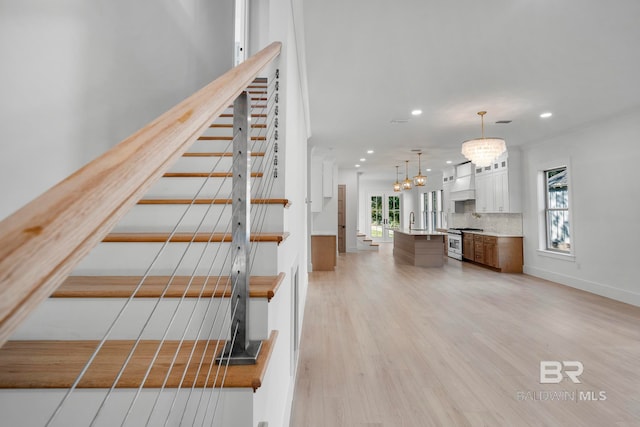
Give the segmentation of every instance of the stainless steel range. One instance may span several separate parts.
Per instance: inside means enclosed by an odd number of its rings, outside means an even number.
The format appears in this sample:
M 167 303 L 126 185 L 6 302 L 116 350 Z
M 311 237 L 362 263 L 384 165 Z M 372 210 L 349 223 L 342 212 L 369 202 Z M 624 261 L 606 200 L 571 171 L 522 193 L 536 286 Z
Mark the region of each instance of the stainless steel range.
M 462 260 L 462 233 L 465 231 L 483 231 L 483 229 L 473 228 L 450 228 L 447 230 L 448 236 L 448 248 L 447 255 L 452 258 Z

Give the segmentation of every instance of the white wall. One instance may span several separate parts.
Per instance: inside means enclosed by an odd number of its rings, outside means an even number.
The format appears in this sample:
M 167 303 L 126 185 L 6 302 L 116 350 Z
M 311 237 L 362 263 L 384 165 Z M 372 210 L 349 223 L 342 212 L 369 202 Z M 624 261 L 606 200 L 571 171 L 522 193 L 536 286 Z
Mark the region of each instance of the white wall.
M 408 228 L 410 221 L 410 215 L 412 211 L 415 215 L 415 221 L 413 227 L 417 228 L 420 223 L 420 214 L 419 193 L 417 189 L 413 188 L 410 191 L 403 190 L 401 200 L 401 228 Z
M 303 87 L 306 83 L 305 68 L 299 61 L 304 45 L 297 34 L 305 29 L 301 11 L 302 3 L 297 0 L 268 0 L 260 3 L 258 16 L 252 11 L 252 18 L 261 22 L 257 36 L 250 36 L 250 52 L 255 52 L 274 41 L 282 41 L 283 47 L 279 62 L 280 76 L 280 98 L 285 100 L 280 106 L 281 150 L 279 154 L 284 157 L 284 169 L 279 168 L 279 185 L 283 185 L 285 197 L 292 203 L 284 212 L 284 228 L 291 234 L 280 246 L 278 252 L 278 271 L 286 273 L 286 284 L 279 290 L 292 296 L 293 277 L 291 272 L 298 268 L 299 288 L 298 298 L 299 312 L 299 322 L 297 330 L 301 332 L 308 284 L 307 203 L 307 136 L 306 107 Z M 293 300 L 290 296 L 288 310 L 280 310 L 276 315 L 279 334 L 267 374 L 269 383 L 268 397 L 261 402 L 254 415 L 254 425 L 266 420 L 270 426 L 288 426 L 295 381 L 295 373 L 291 371 L 293 336 Z M 250 7 L 255 6 L 255 1 L 251 1 Z M 268 20 L 263 19 L 268 11 Z
M 4 197 L 0 209 L 0 219 L 5 217 L 222 73 L 232 67 L 233 39 L 233 1 L 182 0 L 178 2 L 159 2 L 155 0 L 126 1 L 68 0 L 52 2 L 45 0 L 0 0 L 0 180 L 0 193 Z
M 254 55 L 267 45 L 270 39 L 269 32 L 269 12 L 270 2 L 267 0 L 248 0 L 248 9 L 249 29 L 247 52 L 247 58 Z
M 309 151 L 309 193 L 308 202 L 310 206 L 310 211 L 314 213 L 322 212 L 323 206 L 323 161 L 326 154 L 325 151 L 317 147 L 312 147 Z
M 358 203 L 358 172 L 354 169 L 346 169 L 344 170 L 339 170 L 338 177 L 338 184 L 346 186 L 345 215 L 346 225 L 345 223 L 346 248 L 347 252 L 357 252 L 357 239 Z
M 624 115 L 599 122 L 549 139 L 541 144 L 523 150 L 523 215 L 525 272 L 537 276 L 640 306 L 640 283 L 637 278 L 638 238 L 640 234 L 640 222 L 637 217 L 640 210 L 640 188 L 637 169 L 640 153 L 640 109 Z M 536 178 L 538 171 L 553 164 L 568 162 L 570 177 L 571 240 L 575 253 L 575 258 L 565 259 L 549 257 L 538 251 L 539 206 L 537 200 L 538 183 Z

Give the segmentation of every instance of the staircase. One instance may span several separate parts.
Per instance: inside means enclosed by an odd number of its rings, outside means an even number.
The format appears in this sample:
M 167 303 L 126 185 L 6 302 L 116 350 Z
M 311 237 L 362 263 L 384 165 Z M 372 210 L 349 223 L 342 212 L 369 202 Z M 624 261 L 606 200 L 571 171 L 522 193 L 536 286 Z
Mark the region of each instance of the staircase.
M 249 89 L 252 107 L 251 135 L 252 149 L 252 207 L 251 258 L 249 339 L 263 341 L 257 364 L 224 367 L 213 361 L 230 336 L 231 258 L 227 256 L 231 243 L 231 151 L 233 135 L 233 107 L 221 115 L 74 270 L 61 286 L 23 322 L 0 351 L 0 410 L 3 426 L 44 426 L 106 333 L 107 339 L 50 426 L 193 425 L 249 427 L 268 420 L 268 408 L 276 396 L 287 397 L 280 378 L 283 372 L 289 375 L 289 338 L 277 334 L 286 321 L 281 314 L 290 312 L 291 280 L 277 268 L 280 249 L 286 244 L 288 235 L 284 226 L 284 210 L 290 205 L 276 185 L 274 194 L 259 193 L 265 180 L 277 180 L 266 166 L 274 147 L 268 114 L 273 104 L 272 87 L 265 79 L 256 79 Z
M 357 235 L 357 247 L 359 251 L 379 251 L 379 244 L 375 242 L 369 237 L 366 234 L 358 232 Z

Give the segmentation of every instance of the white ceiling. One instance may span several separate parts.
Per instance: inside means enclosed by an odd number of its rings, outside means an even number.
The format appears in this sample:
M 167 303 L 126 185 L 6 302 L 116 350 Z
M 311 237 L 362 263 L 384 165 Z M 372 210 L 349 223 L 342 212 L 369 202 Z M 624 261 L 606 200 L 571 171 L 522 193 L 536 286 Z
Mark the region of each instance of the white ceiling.
M 404 160 L 411 160 L 409 175 L 417 172 L 417 157 L 410 149 L 423 149 L 423 169 L 443 170 L 446 159 L 458 163 L 466 160 L 460 153 L 460 144 L 465 140 L 480 136 L 480 120 L 476 113 L 485 109 L 485 135 L 505 137 L 508 148 L 542 141 L 549 136 L 618 114 L 640 105 L 640 0 L 376 0 L 304 0 L 304 20 L 312 138 L 310 144 L 330 149 L 341 168 L 352 168 L 359 162 L 365 177 L 395 180 L 395 164 L 404 167 Z M 412 117 L 410 111 L 416 107 L 424 111 L 420 117 Z M 546 111 L 554 113 L 550 119 L 540 119 L 539 114 Z M 392 119 L 410 119 L 407 124 L 391 124 Z M 512 120 L 512 124 L 494 124 L 498 120 Z M 366 156 L 368 148 L 376 152 Z

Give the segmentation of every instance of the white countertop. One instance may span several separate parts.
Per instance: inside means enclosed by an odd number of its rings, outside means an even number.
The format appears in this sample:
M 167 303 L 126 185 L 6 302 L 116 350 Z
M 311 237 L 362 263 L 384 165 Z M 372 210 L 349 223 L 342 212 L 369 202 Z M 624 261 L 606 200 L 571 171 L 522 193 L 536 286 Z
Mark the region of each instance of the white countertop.
M 493 232 L 481 231 L 483 232 L 477 231 L 461 231 L 466 234 L 468 233 L 471 234 L 475 234 L 487 236 L 500 237 L 524 237 L 520 234 L 506 234 Z
M 393 231 L 409 235 L 422 236 L 444 236 L 448 234 L 436 231 L 423 229 L 414 229 L 410 230 L 405 228 L 406 229 L 394 229 Z

